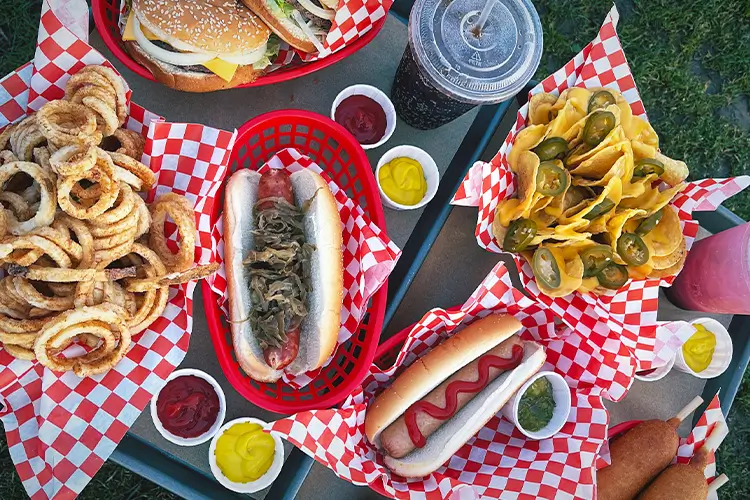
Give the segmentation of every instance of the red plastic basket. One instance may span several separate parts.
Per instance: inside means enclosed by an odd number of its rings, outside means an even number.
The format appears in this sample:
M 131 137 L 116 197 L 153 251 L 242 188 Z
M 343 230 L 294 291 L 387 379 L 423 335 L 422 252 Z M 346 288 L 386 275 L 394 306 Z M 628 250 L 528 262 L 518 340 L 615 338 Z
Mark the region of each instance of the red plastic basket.
M 136 62 L 124 48 L 123 43 L 118 25 L 120 0 L 92 0 L 92 8 L 95 25 L 106 46 L 126 67 L 140 76 L 149 80 L 156 81 L 149 70 Z M 308 63 L 304 63 L 300 61 L 279 69 L 259 78 L 251 83 L 240 85 L 235 88 L 253 87 L 279 83 L 312 73 L 329 66 L 353 54 L 365 46 L 374 39 L 385 23 L 386 16 L 377 21 L 369 31 L 347 46 L 325 58 Z
M 242 126 L 230 158 L 229 172 L 223 181 L 219 197 L 213 207 L 212 223 L 217 223 L 222 212 L 224 185 L 231 173 L 241 168 L 258 169 L 280 150 L 292 147 L 313 159 L 365 212 L 372 221 L 385 231 L 385 219 L 374 175 L 363 149 L 345 129 L 326 117 L 304 110 L 280 110 L 261 115 Z M 202 287 L 209 329 L 219 362 L 226 376 L 234 388 L 246 398 L 258 406 L 277 413 L 288 414 L 311 409 L 331 407 L 343 401 L 365 377 L 375 355 L 381 333 L 387 296 L 387 282 L 372 296 L 363 320 L 354 336 L 336 350 L 335 357 L 314 381 L 302 389 L 296 389 L 280 381 L 276 383 L 261 383 L 253 380 L 242 371 L 234 355 L 230 330 L 225 317 L 218 305 L 218 297 L 204 280 Z

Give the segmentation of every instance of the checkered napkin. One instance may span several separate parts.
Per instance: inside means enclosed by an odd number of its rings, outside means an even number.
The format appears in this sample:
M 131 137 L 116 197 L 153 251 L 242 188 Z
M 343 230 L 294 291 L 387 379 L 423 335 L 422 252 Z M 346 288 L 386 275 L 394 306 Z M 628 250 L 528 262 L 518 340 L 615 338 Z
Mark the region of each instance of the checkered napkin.
M 4 425 L 9 451 L 26 491 L 33 499 L 72 498 L 80 493 L 111 453 L 142 411 L 186 355 L 192 327 L 192 298 L 195 282 L 172 287 L 166 311 L 148 329 L 134 338 L 132 347 L 123 360 L 106 374 L 81 379 L 71 372 L 61 374 L 47 370 L 40 363 L 17 360 L 0 348 L 0 419 Z M 209 217 L 215 195 L 226 169 L 235 134 L 198 125 L 166 123 L 158 116 L 130 102 L 127 128 L 143 133 L 147 137 L 143 159 L 158 175 L 157 186 L 149 195 L 170 191 L 185 195 L 195 207 L 199 234 L 196 263 L 208 263 L 212 255 Z M 61 97 L 68 77 L 86 64 L 108 64 L 100 54 L 86 44 L 88 29 L 79 29 L 87 22 L 88 12 L 83 1 L 48 1 L 43 3 L 36 59 L 0 80 L 0 128 L 24 118 L 27 109 L 37 109 L 49 99 Z M 173 226 L 165 229 L 173 242 L 177 232 Z M 72 12 L 84 16 L 75 22 Z
M 658 340 L 656 319 L 659 286 L 670 286 L 674 278 L 632 280 L 618 291 L 599 296 L 577 292 L 561 298 L 550 298 L 539 291 L 530 265 L 517 254 L 515 258 L 524 286 L 533 298 L 549 307 L 570 326 L 596 343 L 601 349 L 621 358 L 621 366 L 632 365 L 627 371 L 652 368 L 654 360 L 667 355 L 669 351 L 659 354 L 659 347 L 669 340 Z M 618 89 L 631 106 L 633 113 L 645 119 L 646 114 L 615 29 L 619 16 L 614 6 L 603 23 L 597 37 L 566 65 L 544 80 L 531 91 L 530 96 L 543 91 L 557 95 L 569 87 L 609 87 Z M 514 177 L 507 164 L 507 156 L 519 131 L 525 127 L 528 108 L 527 104 L 518 111 L 516 122 L 496 156 L 488 163 L 479 162 L 472 167 L 452 200 L 453 205 L 478 206 L 479 213 L 475 232 L 479 246 L 496 253 L 502 252 L 491 231 L 495 210 L 500 200 L 514 196 L 516 189 Z M 728 179 L 706 179 L 689 183 L 686 189 L 675 197 L 672 203 L 680 218 L 688 250 L 694 241 L 699 225 L 691 216 L 693 210 L 714 210 L 726 199 L 750 185 L 750 176 L 742 176 Z M 623 381 L 621 390 L 608 394 L 617 400 L 624 396 L 629 384 L 624 382 L 633 376 L 623 373 L 619 376 Z
M 418 322 L 400 333 L 405 342 L 393 366 L 383 371 L 374 364 L 360 387 L 337 409 L 307 411 L 274 422 L 270 427 L 342 478 L 357 485 L 367 485 L 381 493 L 394 498 L 429 499 L 449 498 L 463 488 L 471 487 L 479 497 L 513 499 L 523 495 L 532 498 L 592 498 L 594 487 L 594 463 L 600 448 L 605 441 L 608 417 L 600 395 L 603 390 L 586 368 L 597 363 L 595 346 L 575 333 L 556 327 L 551 310 L 526 297 L 512 286 L 509 271 L 500 262 L 462 306 L 454 310 L 432 309 Z M 367 406 L 373 396 L 386 387 L 403 369 L 440 342 L 474 319 L 493 313 L 509 313 L 524 324 L 522 335 L 526 340 L 535 340 L 545 347 L 547 356 L 545 369 L 554 370 L 564 376 L 572 389 L 572 409 L 566 425 L 554 438 L 538 441 L 527 440 L 511 423 L 498 414 L 444 465 L 434 473 L 422 479 L 405 479 L 391 473 L 384 465 L 382 456 L 364 436 L 364 420 Z
M 385 17 L 394 0 L 339 0 L 339 5 L 331 28 L 326 38 L 323 42 L 324 52 L 309 54 L 297 51 L 303 61 L 309 62 L 324 58 L 342 49 L 369 31 L 377 21 Z
M 343 260 L 345 293 L 341 311 L 341 325 L 338 336 L 338 345 L 345 343 L 356 331 L 366 312 L 368 300 L 383 284 L 392 270 L 401 254 L 400 250 L 379 227 L 369 220 L 361 208 L 351 200 L 341 188 L 313 161 L 291 147 L 280 151 L 258 171 L 265 172 L 270 168 L 281 169 L 291 173 L 307 168 L 319 173 L 327 182 L 336 200 L 343 227 Z M 226 292 L 227 290 L 226 273 L 223 265 L 216 274 L 208 278 L 208 283 L 219 298 L 218 303 L 224 314 L 228 315 Z M 213 260 L 220 263 L 224 261 L 223 216 L 213 228 L 212 236 L 214 251 Z M 283 377 L 284 381 L 294 387 L 301 388 L 310 383 L 335 355 L 336 350 L 321 369 L 294 376 L 285 373 Z

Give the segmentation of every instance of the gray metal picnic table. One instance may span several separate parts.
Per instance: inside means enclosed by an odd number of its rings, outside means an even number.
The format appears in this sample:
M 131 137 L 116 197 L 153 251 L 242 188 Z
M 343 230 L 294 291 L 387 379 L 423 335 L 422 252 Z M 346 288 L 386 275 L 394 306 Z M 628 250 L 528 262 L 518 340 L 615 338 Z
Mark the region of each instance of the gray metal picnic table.
M 449 206 L 449 201 L 468 168 L 479 159 L 489 160 L 498 149 L 515 118 L 516 108 L 526 100 L 526 89 L 513 101 L 477 109 L 434 131 L 418 131 L 399 121 L 393 136 L 386 144 L 367 153 L 372 166 L 387 149 L 400 144 L 413 144 L 431 153 L 441 172 L 440 188 L 434 200 L 424 209 L 402 212 L 385 209 L 387 234 L 404 252 L 390 279 L 387 310 L 381 342 L 417 320 L 432 307 L 450 307 L 463 302 L 498 261 L 505 257 L 480 250 L 475 240 L 476 209 Z M 354 55 L 330 67 L 298 79 L 276 85 L 206 94 L 179 93 L 131 73 L 110 54 L 95 31 L 90 43 L 112 61 L 132 87 L 134 101 L 172 121 L 194 122 L 231 130 L 263 112 L 296 107 L 328 115 L 332 101 L 340 90 L 355 83 L 371 84 L 388 92 L 406 43 L 406 22 L 410 1 L 397 2 L 376 39 Z M 194 447 L 181 447 L 164 440 L 154 426 L 147 410 L 138 419 L 111 457 L 114 461 L 185 498 L 248 498 L 224 489 L 213 478 L 208 465 L 208 443 Z M 746 317 L 714 316 L 729 328 L 735 340 L 735 359 L 725 375 L 708 383 L 675 370 L 658 382 L 635 382 L 628 396 L 620 403 L 607 403 L 612 424 L 633 419 L 670 418 L 698 393 L 709 399 L 721 386 L 725 413 L 729 409 L 750 356 L 746 339 L 750 324 Z M 291 445 L 285 444 L 286 460 L 281 474 L 271 487 L 250 496 L 259 499 L 314 499 L 383 498 L 367 488 L 354 486 L 344 481 Z M 248 415 L 270 421 L 279 417 L 248 402 L 229 384 L 217 361 L 205 318 L 201 290 L 197 286 L 194 304 L 194 325 L 188 353 L 180 368 L 198 368 L 217 378 L 227 397 L 227 420 Z M 700 215 L 703 236 L 743 222 L 722 208 L 715 213 Z M 662 297 L 659 313 L 659 320 L 689 319 L 706 315 L 679 310 Z

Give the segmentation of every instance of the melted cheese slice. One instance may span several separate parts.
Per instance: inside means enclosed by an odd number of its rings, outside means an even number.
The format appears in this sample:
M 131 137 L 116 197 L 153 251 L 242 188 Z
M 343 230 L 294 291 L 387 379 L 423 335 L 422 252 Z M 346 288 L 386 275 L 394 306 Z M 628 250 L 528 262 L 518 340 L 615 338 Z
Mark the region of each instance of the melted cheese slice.
M 121 38 L 125 41 L 135 41 L 134 30 L 134 13 L 131 11 L 128 17 L 124 31 Z M 142 25 L 141 27 L 142 31 L 148 40 L 159 40 L 159 38 L 151 32 L 146 27 Z

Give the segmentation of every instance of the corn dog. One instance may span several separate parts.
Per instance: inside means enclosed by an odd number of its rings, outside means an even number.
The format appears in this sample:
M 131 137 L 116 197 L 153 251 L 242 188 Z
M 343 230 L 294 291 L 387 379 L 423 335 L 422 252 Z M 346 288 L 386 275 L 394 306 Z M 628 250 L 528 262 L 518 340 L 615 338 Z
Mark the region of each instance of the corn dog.
M 611 465 L 597 471 L 597 488 L 599 500 L 631 500 L 672 462 L 677 452 L 679 437 L 676 431 L 682 421 L 704 401 L 698 396 L 674 417 L 665 422 L 660 420 L 650 420 L 642 422 L 610 444 Z
M 688 464 L 674 464 L 665 469 L 639 496 L 638 500 L 706 500 L 709 489 L 705 476 L 705 469 L 711 454 L 716 450 L 728 433 L 726 426 L 723 422 L 715 427 L 710 436 Z

